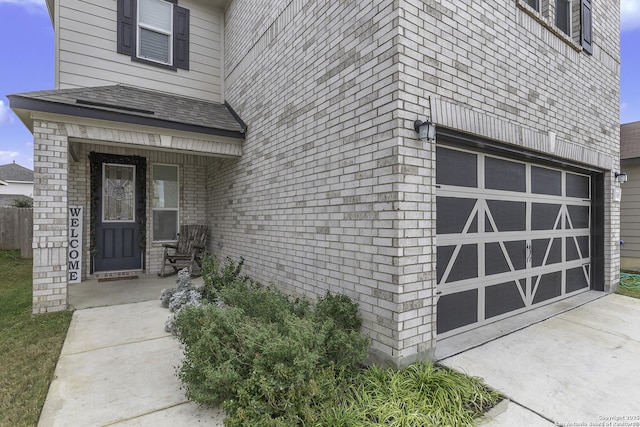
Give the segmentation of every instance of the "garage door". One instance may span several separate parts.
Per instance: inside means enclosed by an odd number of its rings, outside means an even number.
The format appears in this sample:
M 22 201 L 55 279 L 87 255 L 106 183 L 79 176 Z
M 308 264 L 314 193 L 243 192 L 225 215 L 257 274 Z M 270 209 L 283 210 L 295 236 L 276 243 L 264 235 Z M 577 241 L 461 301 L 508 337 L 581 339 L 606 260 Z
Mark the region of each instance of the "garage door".
M 590 286 L 591 264 L 591 175 L 468 150 L 439 146 L 437 150 L 437 288 L 439 295 L 437 310 L 437 329 L 439 338 L 449 336 L 588 290 Z

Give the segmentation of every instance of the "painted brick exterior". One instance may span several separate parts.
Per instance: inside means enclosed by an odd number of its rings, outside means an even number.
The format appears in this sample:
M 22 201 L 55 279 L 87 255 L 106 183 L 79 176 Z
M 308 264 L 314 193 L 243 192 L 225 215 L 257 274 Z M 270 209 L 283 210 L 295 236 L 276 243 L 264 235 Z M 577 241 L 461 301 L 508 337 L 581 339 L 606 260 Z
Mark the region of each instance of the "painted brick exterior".
M 68 149 L 66 136 L 56 123 L 45 122 L 36 120 L 33 127 L 34 143 L 34 195 L 33 209 L 34 213 L 33 250 L 33 313 L 43 313 L 63 310 L 67 309 L 67 251 L 68 241 L 67 237 L 68 217 L 67 209 Z
M 343 2 L 277 0 L 266 10 L 258 0 L 235 0 L 226 12 L 225 53 L 226 98 L 249 125 L 242 160 L 221 163 L 210 169 L 210 222 L 214 230 L 216 251 L 234 257 L 245 256 L 251 274 L 265 280 L 274 280 L 286 290 L 312 296 L 341 291 L 358 301 L 364 321 L 363 332 L 370 336 L 374 355 L 398 365 L 431 355 L 435 344 L 435 145 L 418 141 L 412 122 L 429 117 L 439 126 L 496 140 L 505 144 L 595 167 L 606 172 L 605 281 L 610 288 L 617 280 L 618 262 L 619 206 L 611 201 L 611 171 L 619 168 L 618 151 L 619 59 L 617 1 L 594 3 L 593 15 L 594 55 L 587 55 L 578 44 L 579 20 L 573 19 L 574 35 L 566 36 L 553 26 L 553 8 L 545 0 L 540 14 L 519 0 L 492 2 L 415 0 Z
M 151 151 L 144 146 L 141 135 L 129 130 L 102 129 L 98 127 L 43 120 L 36 122 L 34 133 L 34 181 L 38 183 L 34 198 L 34 288 L 33 311 L 37 313 L 67 309 L 67 236 L 68 206 L 84 206 L 82 278 L 135 274 L 135 272 L 91 273 L 89 247 L 90 237 L 90 166 L 87 155 L 93 151 L 101 153 L 144 157 L 147 161 L 147 238 L 144 273 L 156 274 L 160 271 L 162 256 L 162 242 L 154 242 L 152 238 L 152 168 L 155 163 L 179 165 L 179 219 L 181 224 L 206 223 L 207 194 L 207 169 L 213 158 L 200 154 L 184 154 L 173 151 Z M 208 144 L 205 142 L 183 138 L 174 137 L 172 142 L 185 146 Z M 95 137 L 95 143 L 68 143 L 69 138 L 76 138 L 81 135 Z M 113 146 L 117 140 L 126 141 L 130 146 Z M 225 144 L 220 144 L 217 148 L 224 152 L 229 151 Z M 144 134 L 148 139 L 158 139 L 149 134 Z M 111 145 L 102 145 L 101 140 L 108 141 Z M 77 161 L 72 159 L 71 150 Z M 216 146 L 215 142 L 207 145 Z
M 541 0 L 541 13 L 531 9 L 523 0 L 501 0 L 497 2 L 416 0 L 363 0 L 351 3 L 320 0 L 273 0 L 268 7 L 260 0 L 231 0 L 224 14 L 224 96 L 248 126 L 245 142 L 199 140 L 195 135 L 165 135 L 127 125 L 35 120 L 34 312 L 66 309 L 66 207 L 89 204 L 89 151 L 142 156 L 150 163 L 180 164 L 180 214 L 182 223 L 207 222 L 211 230 L 210 248 L 220 255 L 246 259 L 246 272 L 265 283 L 273 281 L 285 291 L 312 298 L 340 291 L 359 303 L 364 333 L 371 339 L 372 359 L 398 366 L 434 356 L 436 341 L 436 267 L 435 142 L 419 141 L 413 126 L 415 119 L 431 119 L 437 126 L 477 138 L 486 138 L 520 153 L 538 153 L 602 172 L 604 179 L 605 290 L 614 290 L 618 283 L 620 223 L 612 172 L 619 170 L 619 2 L 608 0 L 593 3 L 593 55 L 585 54 L 579 44 L 579 1 L 573 0 L 573 33 L 567 36 L 554 26 L 554 1 Z M 151 206 L 148 202 L 146 273 L 155 274 L 159 268 L 161 244 L 151 242 Z M 84 248 L 89 246 L 89 210 L 85 209 Z M 89 256 L 85 253 L 84 278 L 89 274 Z M 151 166 L 147 169 L 148 191 L 152 191 Z

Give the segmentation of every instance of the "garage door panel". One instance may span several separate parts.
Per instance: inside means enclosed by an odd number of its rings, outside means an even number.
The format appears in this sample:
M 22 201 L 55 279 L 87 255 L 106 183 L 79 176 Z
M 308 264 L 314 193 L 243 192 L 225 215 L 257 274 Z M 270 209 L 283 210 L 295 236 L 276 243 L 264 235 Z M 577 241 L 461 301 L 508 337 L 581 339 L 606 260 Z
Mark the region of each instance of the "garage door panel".
M 518 280 L 485 287 L 485 318 L 487 319 L 526 307 L 524 296 L 526 293 L 526 279 Z
M 442 333 L 468 325 L 478 322 L 478 289 L 473 289 L 466 291 L 460 292 L 440 297 L 438 302 L 437 333 Z
M 588 269 L 581 267 L 569 269 L 566 272 L 566 292 L 568 293 L 572 292 L 589 287 L 589 278 Z
M 590 199 L 590 177 L 583 175 L 579 175 L 571 173 L 566 173 L 566 196 L 569 197 L 585 199 Z
M 526 231 L 526 202 L 521 202 L 498 200 L 486 200 L 487 208 L 486 223 L 488 223 L 490 230 L 494 232 L 521 231 Z
M 579 259 L 588 259 L 590 256 L 590 252 L 589 248 L 590 244 L 590 236 L 573 236 L 566 238 L 566 260 L 571 261 Z
M 562 205 L 557 204 L 539 203 L 532 203 L 531 210 L 532 210 L 531 219 L 531 230 L 554 230 L 561 226 L 561 222 L 559 218 L 561 214 L 561 209 Z
M 437 247 L 438 308 L 437 315 L 438 333 L 448 336 L 558 300 L 570 294 L 590 289 L 591 239 L 591 175 L 530 163 L 477 152 L 472 153 L 449 147 L 437 150 L 437 181 L 442 184 L 437 187 L 436 229 L 438 242 L 441 246 Z M 464 168 L 474 173 L 464 172 L 466 178 L 455 177 L 451 170 L 461 171 L 461 164 L 466 161 Z M 448 169 L 441 178 L 442 165 L 448 165 Z
M 531 166 L 531 175 L 532 193 L 536 194 L 540 194 L 560 196 L 562 195 L 562 174 L 560 171 L 541 167 Z
M 590 225 L 590 206 L 572 205 L 567 206 L 568 217 L 566 223 L 567 229 L 588 229 Z
M 521 192 L 526 192 L 526 168 L 525 164 L 492 157 L 485 158 L 485 188 L 488 189 Z
M 536 267 L 558 263 L 562 262 L 562 238 L 555 238 L 553 239 L 536 239 L 532 240 L 532 267 Z
M 477 154 L 448 149 L 441 147 L 437 147 L 437 167 L 438 171 L 435 183 L 440 184 L 464 187 L 477 187 Z
M 477 199 L 471 199 L 451 197 L 436 197 L 436 207 L 437 217 L 446 217 L 447 221 L 441 221 L 437 222 L 436 229 L 437 234 L 441 234 L 461 233 L 464 231 L 468 233 L 473 233 L 477 232 L 477 209 L 475 209 L 477 204 Z
M 442 283 L 442 279 L 453 254 L 456 248 L 455 244 L 450 246 L 438 246 L 436 255 L 437 281 L 438 284 Z
M 552 273 L 535 276 L 531 279 L 534 284 L 533 293 L 533 304 L 537 304 L 556 297 L 560 296 L 562 292 L 562 271 L 558 271 Z
M 493 275 L 511 271 L 511 268 L 500 243 L 487 243 L 485 246 L 485 275 Z
M 506 249 L 512 264 L 515 270 L 522 270 L 526 268 L 527 254 L 527 246 L 525 240 L 516 241 L 504 242 Z
M 477 244 L 471 244 L 469 245 L 461 245 L 458 251 L 454 251 L 453 257 L 454 257 L 453 263 L 450 268 L 448 276 L 444 279 L 446 283 L 459 281 L 478 277 L 478 261 Z M 451 260 L 448 262 L 451 264 Z

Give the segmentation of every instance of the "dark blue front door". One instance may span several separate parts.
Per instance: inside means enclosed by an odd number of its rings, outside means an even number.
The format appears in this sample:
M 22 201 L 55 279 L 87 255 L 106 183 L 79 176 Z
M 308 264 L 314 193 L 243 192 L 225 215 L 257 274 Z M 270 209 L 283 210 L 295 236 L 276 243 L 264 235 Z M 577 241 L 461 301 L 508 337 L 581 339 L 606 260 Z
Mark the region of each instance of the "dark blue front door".
M 136 164 L 101 163 L 101 171 L 94 171 L 97 173 L 99 194 L 96 214 L 97 220 L 95 237 L 96 241 L 96 252 L 94 260 L 94 271 L 99 272 L 142 269 L 142 254 L 139 243 L 140 221 L 138 221 L 136 209 L 140 201 L 140 195 L 136 185 Z

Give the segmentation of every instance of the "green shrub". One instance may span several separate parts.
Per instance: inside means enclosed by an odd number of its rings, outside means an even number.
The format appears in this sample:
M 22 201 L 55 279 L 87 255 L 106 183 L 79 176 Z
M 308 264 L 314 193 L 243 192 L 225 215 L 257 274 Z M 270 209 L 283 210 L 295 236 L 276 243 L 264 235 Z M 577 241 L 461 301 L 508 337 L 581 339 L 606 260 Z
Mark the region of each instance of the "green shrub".
M 264 287 L 257 283 L 249 280 L 250 281 L 237 281 L 228 285 L 220 290 L 218 294 L 219 299 L 227 305 L 235 307 L 241 308 L 248 317 L 261 320 L 270 323 L 279 322 L 283 321 L 286 316 L 292 314 L 298 317 L 304 317 L 308 315 L 310 305 L 308 301 L 299 299 L 291 299 L 273 287 Z
M 349 379 L 357 370 L 357 364 L 365 359 L 369 341 L 351 328 L 360 324 L 359 319 L 348 319 L 347 312 L 357 318 L 357 306 L 347 298 L 338 298 L 328 295 L 313 309 L 307 301 L 291 300 L 277 290 L 238 280 L 218 290 L 218 297 L 227 305 L 224 309 L 211 305 L 184 308 L 177 317 L 179 336 L 185 348 L 185 359 L 178 373 L 185 387 L 189 399 L 205 405 L 215 405 L 223 402 L 229 417 L 225 423 L 230 426 L 279 426 L 314 425 L 324 408 L 336 406 Z M 332 318 L 332 313 L 343 314 L 337 321 Z
M 224 425 L 233 427 L 248 426 L 282 427 L 303 426 L 331 427 L 392 426 L 459 426 L 473 424 L 473 418 L 495 404 L 500 396 L 485 388 L 479 379 L 428 364 L 416 364 L 398 371 L 375 368 L 362 369 L 360 364 L 366 356 L 369 340 L 358 333 L 361 325 L 357 306 L 347 296 L 327 294 L 314 305 L 305 300 L 290 298 L 272 287 L 265 287 L 240 274 L 243 261 L 234 264 L 229 258 L 223 268 L 212 256 L 204 262 L 204 292 L 208 300 L 217 303 L 183 307 L 176 320 L 178 335 L 184 347 L 185 358 L 178 372 L 189 399 L 207 406 L 223 404 L 228 416 Z
M 238 281 L 246 282 L 250 278 L 240 275 L 244 261 L 242 257 L 238 263 L 234 262 L 230 257 L 226 257 L 224 265 L 221 265 L 215 254 L 207 253 L 202 258 L 201 272 L 203 279 L 203 285 L 199 290 L 205 300 L 213 303 L 218 296 L 218 292 L 227 286 Z
M 499 394 L 485 387 L 480 378 L 467 376 L 461 373 L 427 363 L 417 363 L 401 370 L 383 369 L 373 366 L 367 368 L 353 384 L 351 398 L 343 402 L 341 409 L 325 412 L 321 425 L 403 426 L 408 427 L 447 426 L 466 426 L 474 424 L 474 418 L 486 411 L 500 400 Z M 359 424 L 339 424 L 345 419 L 349 421 L 360 416 Z M 333 418 L 337 424 L 331 424 Z

